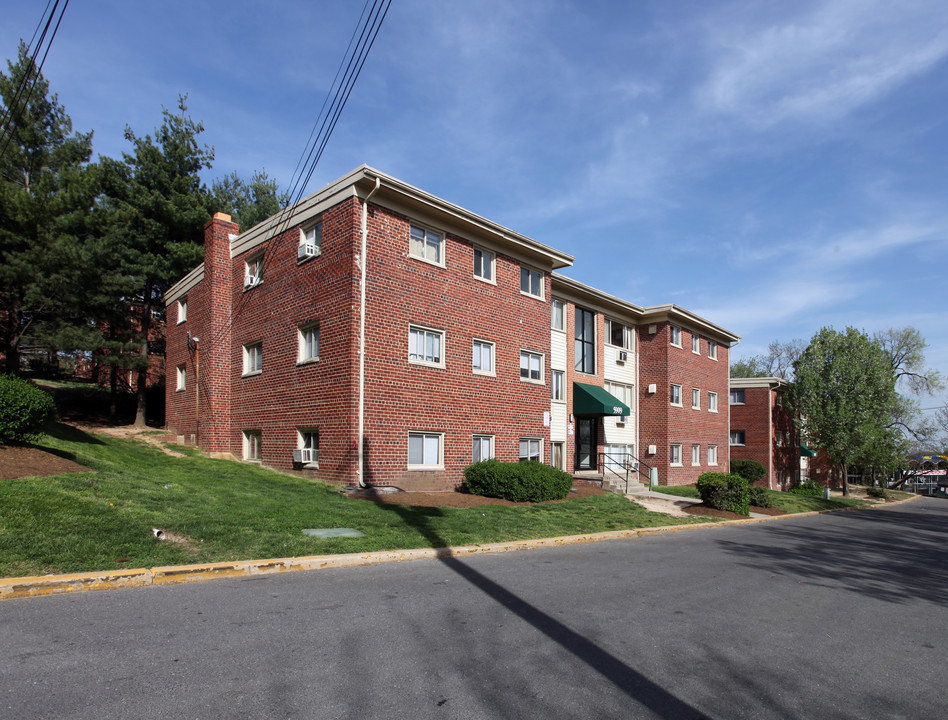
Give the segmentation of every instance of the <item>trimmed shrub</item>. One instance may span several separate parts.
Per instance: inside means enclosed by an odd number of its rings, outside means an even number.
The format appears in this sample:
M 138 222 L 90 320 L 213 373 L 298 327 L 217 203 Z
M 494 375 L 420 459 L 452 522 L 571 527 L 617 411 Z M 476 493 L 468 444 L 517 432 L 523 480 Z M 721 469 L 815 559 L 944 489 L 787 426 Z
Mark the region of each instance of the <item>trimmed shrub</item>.
M 0 376 L 0 444 L 21 443 L 35 440 L 41 435 L 42 428 L 57 417 L 55 405 L 51 396 L 31 383 L 13 375 Z
M 790 489 L 789 492 L 795 494 L 807 496 L 822 497 L 824 494 L 824 487 L 816 481 L 809 480 L 802 483 L 798 486 Z
M 536 461 L 522 462 L 502 462 L 492 459 L 471 464 L 464 470 L 466 490 L 472 494 L 488 497 L 494 497 L 516 502 L 537 502 L 562 499 L 568 495 L 573 484 L 573 477 L 565 472 Z
M 750 459 L 732 459 L 730 462 L 730 469 L 731 473 L 739 475 L 747 480 L 750 485 L 765 478 L 767 474 L 766 466 L 758 461 Z
M 890 496 L 888 492 L 885 488 L 877 487 L 867 487 L 866 492 L 867 496 L 872 497 L 884 499 L 888 499 Z
M 773 503 L 768 492 L 765 488 L 756 486 L 751 486 L 748 488 L 749 496 L 749 505 L 764 508 L 774 507 Z
M 749 515 L 749 493 L 747 479 L 732 473 L 724 473 L 706 472 L 699 477 L 696 485 L 700 495 L 705 504 L 716 509 L 729 511 L 743 515 Z

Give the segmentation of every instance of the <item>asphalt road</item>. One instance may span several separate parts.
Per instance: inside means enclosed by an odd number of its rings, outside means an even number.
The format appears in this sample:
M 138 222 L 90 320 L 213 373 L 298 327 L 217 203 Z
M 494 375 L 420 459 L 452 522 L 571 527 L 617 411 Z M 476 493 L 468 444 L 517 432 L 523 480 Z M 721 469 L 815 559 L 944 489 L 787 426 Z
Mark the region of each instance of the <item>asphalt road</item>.
M 436 560 L 203 583 L 6 601 L 0 605 L 0 718 L 17 718 L 723 718 L 948 718 L 948 500 L 922 499 L 890 509 L 850 512 L 612 542 L 442 561 Z

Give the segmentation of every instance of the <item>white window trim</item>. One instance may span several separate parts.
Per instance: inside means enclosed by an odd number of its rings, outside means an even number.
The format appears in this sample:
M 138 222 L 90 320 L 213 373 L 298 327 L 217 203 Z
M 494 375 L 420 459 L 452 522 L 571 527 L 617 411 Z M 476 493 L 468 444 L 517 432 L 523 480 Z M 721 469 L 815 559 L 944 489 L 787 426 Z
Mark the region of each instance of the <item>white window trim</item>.
M 188 308 L 187 297 L 177 300 L 177 324 L 181 324 L 187 321 L 187 316 Z
M 520 355 L 521 359 L 524 354 L 535 356 L 540 358 L 540 377 L 538 380 L 527 377 L 519 376 L 520 381 L 535 384 L 541 385 L 545 384 L 545 354 L 531 350 L 522 348 L 520 350 Z M 520 368 L 518 365 L 518 375 L 520 372 Z
M 482 253 L 482 256 L 490 256 L 491 279 L 488 279 L 474 272 L 473 277 L 482 282 L 494 285 L 497 285 L 496 253 L 481 246 L 475 245 L 472 252 L 472 269 L 473 265 L 474 251 Z
M 258 463 L 262 461 L 262 431 L 257 428 L 252 430 L 242 430 L 242 455 L 244 461 Z M 257 445 L 258 457 L 250 457 L 251 441 L 251 436 L 255 436 L 258 440 Z
M 256 376 L 262 374 L 262 341 L 258 341 L 254 342 L 243 344 L 243 370 L 242 377 Z M 260 367 L 257 369 L 248 370 L 250 363 L 250 355 L 252 349 L 259 349 L 260 357 Z
M 176 392 L 182 392 L 186 390 L 186 364 L 177 365 L 176 372 Z
M 251 283 L 244 283 L 244 291 L 250 290 L 262 284 L 263 280 L 263 269 L 264 253 L 259 252 L 246 260 L 244 264 L 245 268 L 245 277 L 253 277 L 256 279 Z M 251 273 L 251 266 L 255 268 Z
M 436 471 L 440 470 L 444 470 L 444 432 L 417 430 L 409 430 L 408 437 L 406 460 L 406 466 L 408 470 Z M 410 437 L 419 435 L 425 438 L 430 437 L 438 437 L 438 443 L 439 462 L 435 465 L 427 464 L 412 464 L 410 461 Z
M 526 297 L 529 297 L 540 300 L 544 300 L 545 290 L 544 272 L 531 266 L 522 264 L 521 267 L 521 277 L 519 278 L 521 286 L 520 290 L 520 294 Z M 522 290 L 522 272 L 524 269 L 539 274 L 539 294 L 535 294 Z
M 729 391 L 729 405 L 742 405 L 746 404 L 746 390 L 739 388 L 738 389 Z M 740 392 L 745 399 L 740 401 L 735 401 L 731 400 L 732 393 L 736 392 Z
M 700 466 L 701 453 L 700 452 L 700 444 L 692 444 L 692 454 L 691 463 L 692 467 Z
M 718 445 L 708 445 L 708 459 L 707 464 L 710 466 L 717 466 L 718 464 L 717 458 L 718 452 L 717 454 Z M 713 460 L 711 459 L 713 454 Z
M 476 462 L 473 459 L 473 444 L 475 440 L 482 440 L 487 439 L 489 443 L 489 450 L 487 458 L 483 457 L 482 456 L 481 461 L 495 458 L 495 437 L 494 435 L 479 433 L 474 433 L 472 436 L 472 462 Z
M 708 411 L 714 413 L 718 413 L 718 393 L 708 391 Z
M 445 233 L 434 229 L 421 223 L 411 222 L 409 225 L 409 257 L 437 267 L 446 267 L 446 244 Z M 426 257 L 414 254 L 412 250 L 411 228 L 417 228 L 427 233 L 431 233 L 440 237 L 440 242 L 439 255 L 440 261 L 431 260 Z M 427 242 L 424 246 L 427 247 Z
M 315 434 L 317 438 L 316 448 L 317 454 L 317 460 L 302 464 L 304 468 L 313 468 L 318 469 L 319 467 L 318 455 L 319 451 L 319 429 L 315 427 L 306 427 L 302 428 L 297 428 L 297 449 L 307 449 L 304 445 L 304 434 Z
M 692 404 L 691 406 L 693 410 L 700 410 L 701 408 L 700 398 L 701 394 L 700 389 L 696 388 L 692 388 Z
M 683 466 L 682 459 L 682 445 L 677 443 L 670 443 L 669 466 L 679 467 Z M 672 461 L 675 453 L 674 448 L 677 448 L 678 462 Z
M 319 241 L 314 243 L 315 247 L 315 255 L 300 258 L 298 255 L 298 263 L 306 262 L 321 255 L 322 237 L 322 220 L 321 218 L 313 222 L 309 222 L 300 226 L 299 246 L 301 247 L 308 243 L 305 235 L 319 226 Z
M 430 367 L 445 368 L 446 346 L 446 338 L 443 330 L 415 324 L 410 324 L 409 331 L 408 361 L 410 364 Z M 411 334 L 413 330 L 428 333 L 439 334 L 441 339 L 440 346 L 440 356 L 438 362 L 432 362 L 427 360 L 414 358 L 411 357 Z
M 567 403 L 566 380 L 566 370 L 555 370 L 551 370 L 551 402 L 558 403 Z M 552 393 L 555 387 L 555 383 L 554 379 L 557 373 L 562 377 L 562 382 L 560 388 L 563 396 L 559 398 L 553 397 Z
M 561 470 L 565 470 L 566 460 L 566 443 L 563 441 L 550 441 L 550 462 L 551 466 Z M 560 446 L 561 452 L 561 466 L 553 465 L 554 453 L 554 446 Z
M 631 336 L 632 334 L 631 327 L 627 324 L 607 316 L 604 321 L 604 344 L 613 347 L 628 351 L 631 350 Z M 612 341 L 611 327 L 613 323 L 620 325 L 623 329 L 623 345 L 615 345 Z
M 298 348 L 297 365 L 302 365 L 319 362 L 320 358 L 319 352 L 321 352 L 321 339 L 319 336 L 319 322 L 313 322 L 298 327 Z M 312 357 L 304 357 L 306 342 L 305 334 L 312 330 L 316 330 L 318 350 L 316 355 Z
M 733 435 L 736 433 L 744 433 L 744 442 L 734 442 L 733 438 L 729 437 L 729 445 L 733 447 L 741 447 L 746 446 L 746 431 L 738 430 L 731 430 L 728 435 Z M 779 444 L 779 437 L 778 439 L 778 446 Z
M 682 385 L 677 383 L 670 383 L 670 391 L 669 402 L 671 406 L 679 407 L 683 407 L 682 390 Z M 672 392 L 672 388 L 678 387 L 678 401 L 676 402 L 671 398 Z
M 566 301 L 556 298 L 551 301 L 551 330 L 564 333 L 566 332 L 566 323 L 567 305 Z M 562 307 L 562 327 L 558 327 L 553 324 L 553 308 L 558 302 Z
M 478 338 L 473 338 L 472 343 L 472 370 L 473 374 L 478 375 L 496 377 L 496 344 L 493 342 Z M 473 347 L 474 343 L 479 343 L 490 347 L 490 352 L 491 370 L 487 371 L 473 367 Z
M 537 462 L 543 463 L 544 451 L 544 441 L 542 437 L 524 436 L 519 438 L 518 443 L 518 461 L 520 461 L 520 443 L 525 441 L 530 442 L 536 441 L 538 444 L 538 457 Z
M 697 355 L 701 355 L 700 341 L 701 339 L 699 335 L 692 333 L 692 353 Z
M 713 360 L 717 361 L 718 357 L 717 348 L 718 347 L 716 342 L 709 339 L 708 342 L 708 357 Z
M 670 325 L 670 344 L 675 347 L 682 348 L 682 340 L 683 332 L 681 328 L 674 325 Z M 676 343 L 674 337 L 677 330 L 678 338 Z

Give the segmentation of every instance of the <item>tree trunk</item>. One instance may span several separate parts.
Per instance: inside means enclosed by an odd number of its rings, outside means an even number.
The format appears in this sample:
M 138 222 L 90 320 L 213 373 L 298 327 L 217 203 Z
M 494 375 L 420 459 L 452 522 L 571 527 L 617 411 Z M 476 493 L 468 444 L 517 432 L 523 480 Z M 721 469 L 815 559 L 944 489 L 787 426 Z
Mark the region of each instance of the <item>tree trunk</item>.
M 848 497 L 850 493 L 849 491 L 848 470 L 846 463 L 843 463 L 842 467 L 843 477 L 843 496 Z
M 116 422 L 117 410 L 117 367 L 113 362 L 110 366 L 110 384 L 109 407 L 109 421 L 114 424 Z
M 149 335 L 151 318 L 150 287 L 145 290 L 141 320 L 142 342 L 140 353 L 142 360 L 137 379 L 137 403 L 134 427 L 146 427 L 146 394 L 149 359 Z

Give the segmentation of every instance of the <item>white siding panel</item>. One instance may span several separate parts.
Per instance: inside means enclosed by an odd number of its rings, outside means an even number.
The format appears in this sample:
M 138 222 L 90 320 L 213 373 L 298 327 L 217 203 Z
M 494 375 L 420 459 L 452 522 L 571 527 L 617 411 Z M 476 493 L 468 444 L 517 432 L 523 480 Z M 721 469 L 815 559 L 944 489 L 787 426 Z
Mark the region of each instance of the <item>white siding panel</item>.
M 628 444 L 635 444 L 635 427 L 634 418 L 628 417 L 624 426 L 622 427 L 617 426 L 617 419 L 614 417 L 604 417 L 604 431 L 606 444 L 617 444 L 621 443 Z
M 636 355 L 630 350 L 626 351 L 628 358 L 623 364 L 618 364 L 617 359 L 620 349 L 606 344 L 604 358 L 604 379 L 627 384 L 635 384 L 635 367 Z
M 563 370 L 567 370 L 567 339 L 565 333 L 557 331 L 551 331 L 551 351 L 550 355 L 551 369 Z
M 550 441 L 567 441 L 567 407 L 566 403 L 555 402 L 557 403 L 551 403 L 551 416 Z

